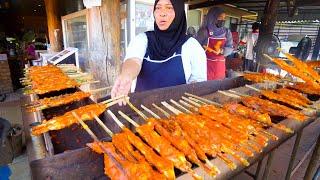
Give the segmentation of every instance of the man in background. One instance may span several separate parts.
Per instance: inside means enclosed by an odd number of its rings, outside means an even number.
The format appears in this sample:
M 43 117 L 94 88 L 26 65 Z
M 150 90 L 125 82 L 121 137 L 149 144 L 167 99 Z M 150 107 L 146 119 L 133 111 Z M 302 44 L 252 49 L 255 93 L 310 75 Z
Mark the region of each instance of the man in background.
M 242 45 L 246 46 L 246 51 L 245 55 L 244 68 L 245 71 L 255 71 L 256 69 L 256 62 L 254 48 L 257 42 L 259 34 L 259 31 L 260 23 L 256 22 L 252 24 L 252 31 L 250 32 L 241 40 L 240 45 Z

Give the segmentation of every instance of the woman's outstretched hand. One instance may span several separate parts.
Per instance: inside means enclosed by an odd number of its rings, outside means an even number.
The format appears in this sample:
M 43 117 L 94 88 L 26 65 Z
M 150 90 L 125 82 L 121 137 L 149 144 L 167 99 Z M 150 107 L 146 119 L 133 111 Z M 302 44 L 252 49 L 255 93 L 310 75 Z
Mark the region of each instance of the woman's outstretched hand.
M 111 98 L 115 98 L 123 95 L 127 96 L 129 93 L 131 88 L 132 80 L 133 82 L 132 78 L 126 75 L 122 75 L 122 73 L 116 80 L 111 92 Z M 123 101 L 119 101 L 119 106 L 126 105 L 126 103 L 124 99 Z
M 136 58 L 132 58 L 125 61 L 122 66 L 122 70 L 120 74 L 117 78 L 111 91 L 111 98 L 115 98 L 123 95 L 127 96 L 129 94 L 133 80 L 137 77 L 140 71 L 141 67 L 140 60 Z M 119 103 L 120 107 L 121 106 L 126 104 L 125 100 L 121 101 Z

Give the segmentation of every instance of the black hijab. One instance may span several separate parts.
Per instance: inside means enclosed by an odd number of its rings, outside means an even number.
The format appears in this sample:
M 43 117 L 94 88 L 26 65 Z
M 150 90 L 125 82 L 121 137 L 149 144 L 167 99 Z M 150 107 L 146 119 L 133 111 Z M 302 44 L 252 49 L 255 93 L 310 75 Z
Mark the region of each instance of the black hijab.
M 184 0 L 171 0 L 175 13 L 175 17 L 168 29 L 163 31 L 158 28 L 156 22 L 154 22 L 154 31 L 150 31 L 146 32 L 148 39 L 148 45 L 147 49 L 150 55 L 150 59 L 162 60 L 166 59 L 170 57 L 188 40 L 189 36 L 186 35 L 186 29 L 187 25 L 185 13 L 184 8 Z M 156 0 L 154 6 L 154 11 L 157 4 L 160 0 Z

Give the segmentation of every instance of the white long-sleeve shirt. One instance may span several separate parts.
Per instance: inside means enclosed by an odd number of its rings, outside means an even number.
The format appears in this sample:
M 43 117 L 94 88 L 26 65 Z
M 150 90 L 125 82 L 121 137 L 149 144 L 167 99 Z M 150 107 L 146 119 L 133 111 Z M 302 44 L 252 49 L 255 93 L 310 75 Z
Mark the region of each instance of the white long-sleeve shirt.
M 206 81 L 207 79 L 207 70 L 206 55 L 203 49 L 196 39 L 190 37 L 183 45 L 181 51 L 182 62 L 184 70 L 185 78 L 187 83 Z M 141 33 L 136 36 L 129 44 L 125 58 L 125 61 L 132 58 L 137 58 L 140 65 L 142 65 L 143 60 L 146 53 L 148 43 L 148 39 L 145 33 Z
M 253 51 L 254 46 L 255 46 L 258 39 L 259 33 L 255 33 L 249 32 L 242 41 L 246 43 L 246 53 L 245 58 L 251 60 L 255 59 L 254 58 Z

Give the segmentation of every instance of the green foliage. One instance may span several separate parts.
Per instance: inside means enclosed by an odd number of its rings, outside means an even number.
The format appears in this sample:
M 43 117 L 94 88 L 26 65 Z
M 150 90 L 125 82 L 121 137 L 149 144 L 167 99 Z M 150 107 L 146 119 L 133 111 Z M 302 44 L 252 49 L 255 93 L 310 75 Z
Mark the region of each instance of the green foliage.
M 29 31 L 27 32 L 23 35 L 22 40 L 23 41 L 28 43 L 29 42 L 33 42 L 35 38 L 36 35 L 35 34 L 33 31 Z

